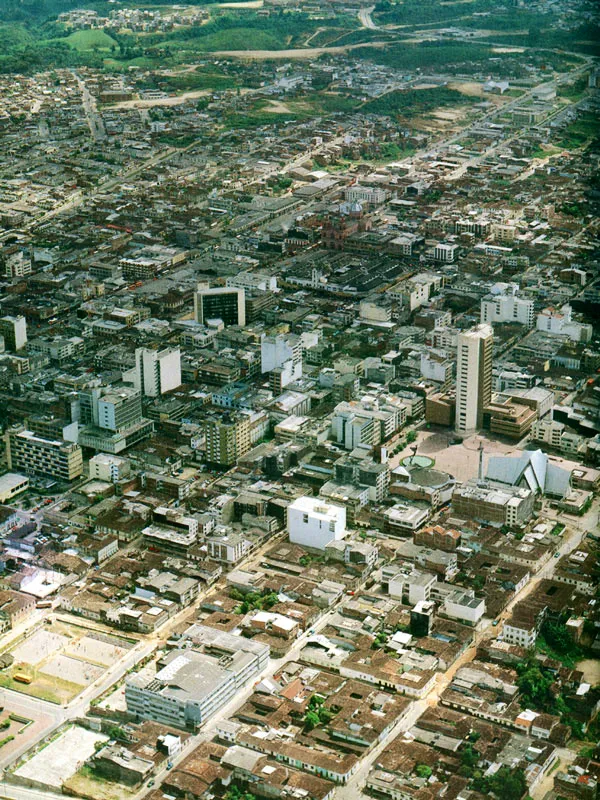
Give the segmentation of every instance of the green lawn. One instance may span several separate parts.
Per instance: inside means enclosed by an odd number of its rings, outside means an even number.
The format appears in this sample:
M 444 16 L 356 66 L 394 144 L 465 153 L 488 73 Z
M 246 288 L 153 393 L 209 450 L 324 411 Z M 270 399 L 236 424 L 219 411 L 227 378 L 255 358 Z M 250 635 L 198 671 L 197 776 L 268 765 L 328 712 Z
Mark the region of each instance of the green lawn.
M 97 49 L 100 50 L 110 50 L 111 47 L 117 45 L 116 41 L 102 30 L 92 29 L 94 30 L 79 30 L 69 35 L 64 41 L 79 51 L 84 51 Z

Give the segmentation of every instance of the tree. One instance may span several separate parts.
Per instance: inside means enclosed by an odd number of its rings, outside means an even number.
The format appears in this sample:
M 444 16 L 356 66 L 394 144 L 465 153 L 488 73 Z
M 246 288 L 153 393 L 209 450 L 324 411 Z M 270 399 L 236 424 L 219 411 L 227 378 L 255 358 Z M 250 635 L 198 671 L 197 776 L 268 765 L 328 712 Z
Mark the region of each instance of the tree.
M 527 791 L 527 784 L 524 771 L 520 769 L 511 770 L 508 766 L 501 766 L 495 774 L 489 777 L 487 781 L 489 791 L 502 800 L 520 800 Z
M 418 764 L 415 769 L 415 773 L 418 777 L 422 778 L 427 779 L 432 776 L 432 770 L 429 766 L 422 764 Z
M 309 709 L 305 714 L 304 719 L 304 726 L 306 731 L 311 731 L 320 724 L 320 717 L 318 713 Z

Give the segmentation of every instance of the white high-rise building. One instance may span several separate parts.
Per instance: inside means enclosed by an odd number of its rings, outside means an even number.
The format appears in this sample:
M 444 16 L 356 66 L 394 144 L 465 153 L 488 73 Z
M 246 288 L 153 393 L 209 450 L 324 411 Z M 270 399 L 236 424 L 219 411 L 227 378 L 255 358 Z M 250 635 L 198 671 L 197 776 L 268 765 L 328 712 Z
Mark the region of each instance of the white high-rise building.
M 289 536 L 290 542 L 315 549 L 324 550 L 327 544 L 333 540 L 343 539 L 346 535 L 346 511 L 344 507 L 328 503 L 319 498 L 305 496 L 296 499 L 288 507 L 287 515 Z
M 458 338 L 456 394 L 456 419 L 455 424 L 457 432 L 464 433 L 474 431 L 481 427 L 483 420 L 483 410 L 491 402 L 492 386 L 493 330 L 489 324 L 480 324 L 469 330 L 460 334 Z
M 280 390 L 290 383 L 302 377 L 302 342 L 299 336 L 290 334 L 271 336 L 263 335 L 261 341 L 261 374 L 274 373 L 271 378 L 274 390 Z
M 139 348 L 135 350 L 136 366 L 133 372 L 133 382 L 135 387 L 148 397 L 157 397 L 181 386 L 181 363 L 180 348 L 166 348 L 162 350 L 143 348 Z
M 491 294 L 484 297 L 481 302 L 481 322 L 490 324 L 515 322 L 531 328 L 534 324 L 534 303 L 532 299 L 518 297 L 513 291 L 499 294 Z
M 0 319 L 0 334 L 4 338 L 5 348 L 10 351 L 17 352 L 27 345 L 27 326 L 25 317 L 21 316 L 5 316 Z

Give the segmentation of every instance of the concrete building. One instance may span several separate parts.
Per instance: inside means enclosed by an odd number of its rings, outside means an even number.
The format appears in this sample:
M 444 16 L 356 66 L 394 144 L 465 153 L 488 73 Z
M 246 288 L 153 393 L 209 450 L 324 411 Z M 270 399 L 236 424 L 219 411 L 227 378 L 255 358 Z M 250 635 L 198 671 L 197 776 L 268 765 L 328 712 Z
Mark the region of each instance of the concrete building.
M 29 478 L 24 475 L 9 472 L 0 477 L 0 504 L 10 503 L 12 499 L 28 489 L 29 487 Z
M 204 325 L 210 320 L 221 320 L 225 326 L 234 325 L 243 327 L 246 323 L 245 292 L 243 288 L 236 287 L 224 288 L 220 287 L 211 289 L 206 286 L 199 285 L 198 290 L 194 296 L 194 308 L 196 321 Z
M 142 416 L 142 400 L 140 391 L 134 387 L 122 385 L 108 389 L 96 387 L 79 393 L 79 422 L 83 426 L 79 433 L 78 441 L 82 446 L 112 454 L 116 454 L 139 442 L 153 433 L 154 423 Z
M 437 243 L 435 247 L 433 255 L 435 261 L 446 263 L 454 263 L 458 246 L 454 244 Z
M 456 411 L 455 424 L 457 432 L 466 433 L 477 430 L 482 426 L 484 409 L 491 401 L 492 378 L 493 332 L 489 324 L 481 324 L 459 335 L 458 341 L 456 394 Z
M 130 463 L 127 459 L 112 455 L 103 453 L 99 453 L 89 460 L 89 477 L 97 480 L 114 483 L 126 477 L 130 474 Z
M 293 334 L 273 336 L 263 335 L 261 339 L 261 374 L 269 374 L 272 391 L 278 394 L 290 383 L 301 378 L 303 366 L 302 361 L 302 343 L 300 337 Z
M 139 348 L 135 350 L 136 366 L 132 376 L 134 386 L 147 397 L 158 397 L 181 386 L 181 361 L 180 348 L 170 348 L 160 349 Z
M 346 511 L 343 507 L 327 503 L 322 499 L 307 496 L 298 498 L 288 506 L 288 531 L 290 541 L 299 545 L 320 550 L 324 550 L 327 544 L 333 540 L 339 540 L 344 538 L 346 534 Z
M 518 323 L 530 329 L 534 324 L 534 302 L 530 299 L 518 297 L 515 290 L 496 294 L 492 293 L 481 300 L 481 323 Z
M 533 515 L 535 495 L 530 489 L 510 486 L 496 486 L 486 483 L 473 481 L 469 481 L 456 488 L 453 494 L 452 504 L 454 513 L 457 517 L 468 520 L 474 519 L 494 525 L 506 525 L 512 528 L 526 524 Z
M 37 435 L 31 431 L 23 429 L 13 429 L 7 433 L 7 453 L 9 469 L 14 469 L 29 475 L 38 475 L 68 481 L 74 480 L 83 473 L 83 460 L 81 447 L 77 444 L 60 440 L 47 439 Z
M 147 668 L 129 677 L 126 682 L 125 695 L 128 711 L 139 719 L 150 719 L 163 724 L 183 729 L 196 730 L 230 701 L 267 667 L 269 659 L 269 647 L 261 643 L 200 625 L 193 625 L 184 633 L 184 640 L 190 647 L 171 651 L 159 659 L 156 672 Z
M 572 309 L 570 305 L 565 305 L 559 310 L 552 308 L 547 308 L 537 315 L 536 326 L 537 330 L 544 331 L 551 334 L 568 336 L 572 341 L 579 342 L 587 342 L 591 341 L 593 334 L 593 326 L 589 324 L 578 323 L 572 319 Z
M 17 352 L 25 347 L 27 343 L 27 326 L 25 317 L 21 316 L 5 316 L 0 319 L 0 336 L 4 337 L 5 348 L 12 352 Z
M 222 414 L 224 415 L 209 417 L 203 421 L 203 427 L 205 438 L 206 459 L 208 463 L 224 466 L 230 466 L 236 463 L 237 459 L 246 454 L 251 448 L 250 418 L 245 415 Z

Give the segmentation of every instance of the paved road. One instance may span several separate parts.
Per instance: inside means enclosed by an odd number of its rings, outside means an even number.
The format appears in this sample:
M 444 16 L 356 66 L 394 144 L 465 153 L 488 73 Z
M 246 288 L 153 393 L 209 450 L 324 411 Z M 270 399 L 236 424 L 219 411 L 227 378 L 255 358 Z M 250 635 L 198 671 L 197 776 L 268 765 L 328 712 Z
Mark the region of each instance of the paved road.
M 375 6 L 369 6 L 371 7 L 362 8 L 358 13 L 358 18 L 360 22 L 363 27 L 372 30 L 377 30 L 378 26 L 373 22 L 371 15 L 374 10 Z

